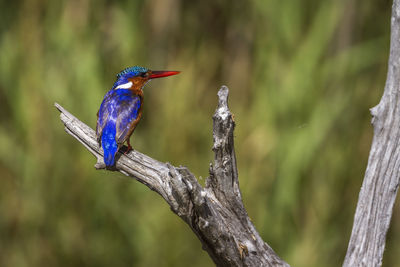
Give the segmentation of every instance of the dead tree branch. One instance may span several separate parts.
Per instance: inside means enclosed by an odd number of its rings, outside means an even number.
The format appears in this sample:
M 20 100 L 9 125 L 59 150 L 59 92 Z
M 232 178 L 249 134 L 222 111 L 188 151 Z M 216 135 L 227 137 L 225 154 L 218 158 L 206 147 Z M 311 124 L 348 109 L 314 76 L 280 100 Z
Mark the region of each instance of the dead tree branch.
M 391 220 L 394 204 L 400 182 L 400 177 L 399 173 L 400 165 L 400 148 L 399 144 L 400 136 L 400 104 L 399 100 L 400 92 L 400 0 L 394 0 L 392 9 L 391 28 L 391 43 L 387 78 L 384 93 L 379 104 L 371 110 L 374 135 L 364 180 L 360 192 L 351 236 L 346 257 L 343 266 L 381 266 L 383 254 L 385 246 L 386 236 Z
M 250 220 L 243 205 L 239 185 L 234 146 L 233 133 L 235 124 L 227 104 L 228 98 L 228 88 L 224 86 L 218 92 L 219 102 L 218 107 L 213 117 L 213 135 L 214 141 L 213 150 L 215 154 L 214 164 L 210 165 L 210 175 L 204 188 L 198 183 L 195 176 L 185 167 L 175 167 L 168 163 L 160 162 L 135 150 L 126 155 L 118 154 L 115 170 L 133 178 L 144 184 L 164 198 L 174 212 L 188 224 L 202 243 L 203 247 L 218 266 L 290 266 L 279 258 L 268 244 L 263 241 Z M 105 167 L 103 160 L 103 151 L 99 147 L 93 130 L 56 103 L 55 105 L 61 113 L 60 117 L 65 126 L 66 131 L 80 142 L 97 158 L 96 168 L 101 169 Z

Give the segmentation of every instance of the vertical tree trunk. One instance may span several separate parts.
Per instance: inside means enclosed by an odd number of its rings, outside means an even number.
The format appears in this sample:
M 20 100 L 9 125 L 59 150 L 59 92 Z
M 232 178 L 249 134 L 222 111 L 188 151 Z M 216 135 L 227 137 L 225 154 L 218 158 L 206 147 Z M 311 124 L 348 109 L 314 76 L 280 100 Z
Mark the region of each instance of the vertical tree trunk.
M 385 246 L 386 236 L 391 220 L 394 205 L 400 181 L 400 148 L 399 144 L 400 136 L 400 101 L 399 97 L 400 93 L 400 0 L 394 0 L 392 9 L 390 51 L 387 79 L 384 92 L 380 102 L 377 106 L 371 109 L 372 118 L 372 122 L 374 129 L 374 135 L 369 157 L 368 164 L 363 183 L 359 194 L 359 198 L 356 210 L 352 232 L 343 266 L 380 266 L 382 263 L 382 259 Z

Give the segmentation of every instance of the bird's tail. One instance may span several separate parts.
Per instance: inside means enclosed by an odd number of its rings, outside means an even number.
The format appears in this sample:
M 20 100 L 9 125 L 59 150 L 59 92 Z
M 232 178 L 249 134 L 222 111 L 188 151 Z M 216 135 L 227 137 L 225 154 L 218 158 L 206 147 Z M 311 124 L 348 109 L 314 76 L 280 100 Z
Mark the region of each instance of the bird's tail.
M 115 122 L 109 121 L 105 126 L 102 132 L 101 141 L 104 152 L 104 161 L 107 167 L 108 166 L 113 166 L 115 163 L 115 156 L 118 150 L 118 146 L 116 140 L 115 141 L 116 131 L 116 127 Z

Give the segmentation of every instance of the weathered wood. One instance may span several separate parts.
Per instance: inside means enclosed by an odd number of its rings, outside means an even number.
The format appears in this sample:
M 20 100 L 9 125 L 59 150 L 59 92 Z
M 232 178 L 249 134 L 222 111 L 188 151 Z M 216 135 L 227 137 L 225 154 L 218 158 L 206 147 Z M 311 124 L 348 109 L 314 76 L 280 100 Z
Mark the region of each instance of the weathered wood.
M 233 133 L 235 124 L 228 106 L 228 88 L 224 86 L 218 91 L 219 103 L 213 118 L 213 135 L 214 141 L 213 150 L 215 154 L 214 162 L 210 167 L 210 176 L 207 180 L 204 188 L 199 184 L 195 176 L 185 167 L 175 167 L 168 163 L 163 163 L 134 150 L 125 155 L 118 153 L 116 164 L 114 171 L 118 171 L 137 180 L 162 196 L 174 212 L 188 224 L 202 243 L 203 247 L 218 266 L 290 266 L 279 258 L 269 245 L 262 240 L 248 216 L 243 204 L 240 191 L 234 146 Z M 56 103 L 55 105 L 61 113 L 60 117 L 64 124 L 66 131 L 84 145 L 97 158 L 96 169 L 104 169 L 103 150 L 99 147 L 93 130 Z
M 381 266 L 383 254 L 385 246 L 386 236 L 391 220 L 394 204 L 400 182 L 400 148 L 399 144 L 400 136 L 400 101 L 399 97 L 400 93 L 400 0 L 394 0 L 392 9 L 390 51 L 387 79 L 384 92 L 380 102 L 377 106 L 371 109 L 372 118 L 372 122 L 374 129 L 374 135 L 364 180 L 359 195 L 352 232 L 347 252 L 343 266 Z

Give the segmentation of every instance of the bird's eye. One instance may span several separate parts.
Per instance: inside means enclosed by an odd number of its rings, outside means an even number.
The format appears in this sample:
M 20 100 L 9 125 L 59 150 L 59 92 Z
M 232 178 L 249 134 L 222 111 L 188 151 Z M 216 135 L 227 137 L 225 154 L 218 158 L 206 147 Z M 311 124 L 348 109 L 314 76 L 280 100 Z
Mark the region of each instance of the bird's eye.
M 141 77 L 146 78 L 148 77 L 148 73 L 146 72 L 144 73 L 143 74 L 142 72 Z

